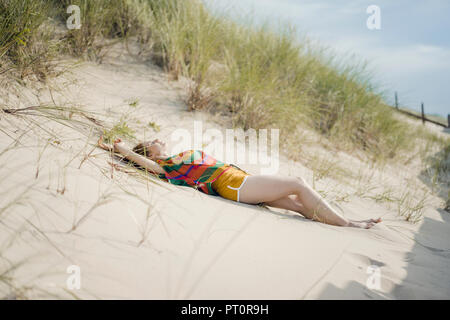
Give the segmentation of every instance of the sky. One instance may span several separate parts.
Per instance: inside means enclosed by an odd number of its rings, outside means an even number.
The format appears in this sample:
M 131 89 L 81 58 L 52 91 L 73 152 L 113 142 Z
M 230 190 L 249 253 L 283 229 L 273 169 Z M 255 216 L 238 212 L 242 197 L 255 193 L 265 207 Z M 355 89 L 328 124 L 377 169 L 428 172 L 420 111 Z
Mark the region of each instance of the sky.
M 270 21 L 288 23 L 295 27 L 299 34 L 299 39 L 305 35 L 324 46 L 332 48 L 334 52 L 343 57 L 355 54 L 356 60 L 367 61 L 376 83 L 384 93 L 388 102 L 393 103 L 394 91 L 398 92 L 400 105 L 416 110 L 420 110 L 420 103 L 424 102 L 426 114 L 439 114 L 445 117 L 450 113 L 450 0 L 409 0 L 371 0 L 230 0 L 203 0 L 210 6 L 227 12 L 232 16 L 250 15 L 257 21 Z M 365 23 L 372 14 L 365 12 L 371 4 L 380 7 L 380 29 L 370 30 Z

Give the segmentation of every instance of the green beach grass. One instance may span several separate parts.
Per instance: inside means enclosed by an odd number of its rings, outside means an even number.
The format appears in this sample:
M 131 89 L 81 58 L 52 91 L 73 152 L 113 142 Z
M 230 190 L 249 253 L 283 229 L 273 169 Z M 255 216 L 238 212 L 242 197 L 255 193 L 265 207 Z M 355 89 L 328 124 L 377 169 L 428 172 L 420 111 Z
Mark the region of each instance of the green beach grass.
M 243 24 L 231 20 L 225 16 L 212 13 L 198 0 L 119 0 L 115 1 L 99 0 L 94 1 L 84 0 L 45 1 L 39 0 L 0 0 L 1 11 L 1 50 L 2 70 L 6 66 L 19 71 L 22 77 L 26 74 L 39 73 L 38 78 L 45 79 L 45 62 L 58 53 L 67 53 L 88 59 L 98 59 L 108 49 L 108 45 L 117 41 L 132 39 L 137 41 L 146 56 L 169 73 L 174 80 L 184 76 L 191 79 L 187 102 L 189 110 L 204 109 L 219 113 L 231 119 L 233 126 L 246 128 L 279 128 L 282 146 L 289 153 L 295 153 L 298 142 L 298 128 L 313 129 L 321 134 L 338 149 L 349 151 L 357 149 L 363 150 L 373 159 L 387 159 L 396 157 L 416 145 L 408 125 L 394 116 L 395 111 L 384 101 L 382 93 L 377 91 L 364 64 L 351 62 L 332 55 L 307 40 L 300 41 L 292 27 L 286 26 Z M 81 29 L 68 30 L 65 26 L 68 5 L 79 5 L 81 13 Z M 63 35 L 51 37 L 43 31 L 48 24 L 64 27 Z

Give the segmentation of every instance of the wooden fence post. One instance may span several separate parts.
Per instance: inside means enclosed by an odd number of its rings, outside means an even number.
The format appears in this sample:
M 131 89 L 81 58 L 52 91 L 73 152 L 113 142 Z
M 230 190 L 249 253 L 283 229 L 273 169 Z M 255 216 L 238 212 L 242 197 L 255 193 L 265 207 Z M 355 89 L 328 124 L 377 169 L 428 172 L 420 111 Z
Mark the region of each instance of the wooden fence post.
M 398 96 L 396 91 L 395 94 L 395 106 L 398 110 Z
M 421 105 L 421 109 L 422 121 L 424 125 L 425 123 L 425 117 L 424 108 L 424 104 L 422 101 Z
M 447 127 L 450 128 L 450 114 L 448 114 L 448 123 Z

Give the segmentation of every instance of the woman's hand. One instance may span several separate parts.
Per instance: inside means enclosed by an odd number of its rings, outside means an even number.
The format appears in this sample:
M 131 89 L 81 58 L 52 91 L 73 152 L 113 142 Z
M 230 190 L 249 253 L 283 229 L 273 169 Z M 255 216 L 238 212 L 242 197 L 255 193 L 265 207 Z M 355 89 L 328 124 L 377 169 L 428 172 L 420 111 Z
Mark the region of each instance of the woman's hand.
M 114 152 L 123 153 L 124 150 L 127 150 L 123 141 L 119 138 L 114 141 L 113 148 Z
M 101 136 L 98 141 L 98 146 L 103 149 L 107 151 L 112 152 L 122 153 L 125 151 L 127 151 L 127 147 L 126 149 L 124 142 L 121 141 L 121 139 L 116 139 L 113 144 L 112 146 L 104 143 L 103 140 L 103 136 Z
M 99 140 L 98 141 L 98 146 L 103 149 L 107 151 L 111 152 L 113 151 L 113 147 L 112 147 L 108 145 L 103 142 L 103 136 L 100 136 Z

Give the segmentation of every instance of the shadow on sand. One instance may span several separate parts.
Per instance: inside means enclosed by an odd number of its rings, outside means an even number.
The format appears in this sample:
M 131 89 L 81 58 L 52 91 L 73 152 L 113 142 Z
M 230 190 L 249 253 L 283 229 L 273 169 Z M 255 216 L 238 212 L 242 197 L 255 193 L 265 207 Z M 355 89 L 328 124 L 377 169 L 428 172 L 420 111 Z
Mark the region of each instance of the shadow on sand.
M 407 275 L 400 284 L 391 285 L 389 292 L 379 292 L 369 289 L 364 285 L 356 281 L 351 281 L 342 289 L 329 283 L 319 294 L 319 299 L 450 299 L 450 213 L 442 208 L 436 208 L 434 212 L 424 217 L 419 229 L 414 236 L 414 244 L 412 250 L 402 258 L 407 264 L 405 270 Z M 431 164 L 445 160 L 444 171 L 439 179 L 433 181 L 429 171 L 425 170 L 421 172 L 419 178 L 443 200 L 448 203 L 449 178 L 450 158 L 450 145 L 434 155 L 429 159 Z M 383 288 L 383 277 L 381 273 L 381 285 Z

